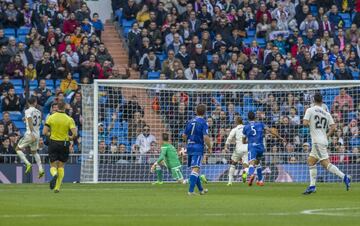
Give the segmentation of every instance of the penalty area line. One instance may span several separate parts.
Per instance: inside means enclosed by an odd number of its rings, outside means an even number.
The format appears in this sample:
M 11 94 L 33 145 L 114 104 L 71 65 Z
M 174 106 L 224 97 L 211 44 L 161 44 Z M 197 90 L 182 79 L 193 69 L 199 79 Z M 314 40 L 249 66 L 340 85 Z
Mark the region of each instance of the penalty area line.
M 316 209 L 304 210 L 300 212 L 300 214 L 307 215 L 313 215 L 332 216 L 338 216 L 355 217 L 359 217 L 360 215 L 360 211 L 352 212 L 348 212 L 346 211 L 353 210 L 360 210 L 360 207 L 347 207 L 343 208 L 328 208 Z M 339 212 L 334 212 L 334 211 L 338 211 Z

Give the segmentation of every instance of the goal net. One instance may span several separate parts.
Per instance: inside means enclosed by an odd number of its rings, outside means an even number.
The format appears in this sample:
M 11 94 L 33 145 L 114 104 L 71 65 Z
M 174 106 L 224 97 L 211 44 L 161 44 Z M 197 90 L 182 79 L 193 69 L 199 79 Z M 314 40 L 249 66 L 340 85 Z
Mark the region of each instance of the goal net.
M 212 153 L 206 153 L 201 171 L 211 182 L 227 181 L 230 158 L 235 146 L 233 142 L 228 151 L 224 152 L 225 142 L 231 129 L 235 127 L 234 120 L 236 116 L 241 116 L 246 125 L 247 115 L 250 111 L 256 112 L 257 118 L 285 138 L 287 142 L 283 143 L 268 134 L 264 137 L 266 152 L 262 160 L 265 182 L 306 182 L 310 180 L 306 160 L 312 146 L 308 127 L 302 126 L 302 119 L 306 110 L 312 103 L 313 94 L 321 92 L 325 108 L 331 113 L 336 123 L 336 132 L 329 140 L 329 149 L 330 160 L 346 173 L 352 175 L 354 181 L 360 181 L 360 141 L 358 127 L 360 112 L 360 84 L 356 81 L 284 81 L 280 82 L 264 81 L 186 81 L 146 80 L 96 80 L 94 85 L 82 86 L 83 104 L 82 159 L 81 182 L 149 182 L 155 180 L 155 176 L 149 169 L 159 156 L 162 132 L 171 133 L 171 143 L 179 150 L 184 147 L 181 136 L 187 121 L 194 116 L 195 106 L 200 103 L 207 105 L 206 119 L 209 126 L 209 134 L 213 143 Z M 340 180 L 319 166 L 318 171 L 318 182 L 336 182 Z M 186 156 L 180 156 L 184 177 L 189 175 Z M 235 180 L 241 181 L 241 164 L 238 164 L 235 174 Z M 164 167 L 164 181 L 172 181 L 170 171 Z

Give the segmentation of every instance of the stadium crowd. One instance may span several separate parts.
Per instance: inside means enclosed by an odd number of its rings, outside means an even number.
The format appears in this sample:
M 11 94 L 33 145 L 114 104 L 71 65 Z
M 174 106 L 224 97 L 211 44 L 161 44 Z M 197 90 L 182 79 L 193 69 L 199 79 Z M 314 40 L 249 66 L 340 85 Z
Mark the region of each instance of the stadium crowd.
M 67 104 L 67 114 L 73 117 L 80 132 L 82 127 L 82 103 L 81 88 L 82 84 L 92 83 L 93 79 L 104 79 L 116 77 L 119 75 L 112 58 L 101 40 L 101 34 L 104 29 L 104 25 L 96 12 L 91 12 L 85 1 L 75 0 L 0 0 L 0 92 L 1 96 L 0 103 L 1 116 L 0 127 L 0 138 L 1 142 L 0 149 L 0 163 L 17 161 L 3 154 L 16 154 L 14 150 L 16 143 L 25 131 L 23 115 L 26 105 L 26 98 L 32 95 L 37 97 L 37 108 L 43 112 L 43 121 L 50 114 L 57 110 L 57 102 L 64 99 Z M 71 152 L 77 153 L 81 152 L 81 138 L 70 147 Z M 46 138 L 40 140 L 40 154 L 47 154 Z
M 359 78 L 360 35 L 360 4 L 352 0 L 333 0 L 317 1 L 313 0 L 285 1 L 233 0 L 112 0 L 113 10 L 127 40 L 129 51 L 129 66 L 139 71 L 142 79 L 158 78 L 188 80 L 349 80 Z M 38 96 L 38 106 L 46 116 L 56 110 L 56 101 L 64 99 L 67 103 L 67 113 L 73 116 L 81 134 L 82 123 L 81 94 L 81 85 L 91 83 L 95 79 L 119 78 L 116 66 L 101 39 L 103 24 L 97 13 L 92 13 L 85 2 L 77 0 L 0 0 L 0 86 L 2 119 L 0 125 L 1 146 L 0 154 L 14 153 L 14 145 L 24 132 L 23 113 L 27 95 Z M 209 106 L 208 122 L 216 153 L 222 153 L 225 141 L 236 115 L 241 115 L 246 121 L 246 111 L 256 111 L 259 118 L 275 129 L 287 139 L 288 143 L 280 143 L 268 136 L 268 150 L 273 153 L 272 162 L 296 163 L 303 160 L 295 153 L 308 152 L 311 145 L 307 129 L 301 126 L 301 119 L 311 100 L 311 93 L 292 92 L 282 93 L 264 93 L 239 92 L 235 94 L 224 91 L 204 94 L 191 92 L 158 92 L 154 98 L 153 109 L 161 114 L 172 132 L 173 139 L 178 144 L 184 123 L 192 116 L 193 108 L 200 100 Z M 128 100 L 123 99 L 121 89 L 111 88 L 103 92 L 99 118 L 99 153 L 134 153 L 140 157 L 135 159 L 124 157 L 124 161 L 147 162 L 142 156 L 148 153 L 159 154 L 158 141 L 151 134 L 153 128 L 145 123 L 144 106 L 140 106 L 136 96 Z M 358 132 L 360 102 L 357 88 L 323 91 L 325 101 L 339 126 L 330 146 L 332 152 L 345 154 L 333 156 L 335 162 L 360 162 L 360 157 L 346 153 L 358 153 L 360 142 Z M 70 149 L 75 153 L 81 153 L 81 138 Z M 46 153 L 46 144 L 41 140 L 42 153 Z M 280 160 L 276 153 L 286 153 Z M 10 161 L 3 156 L 0 162 Z M 118 100 L 114 106 L 114 96 Z
M 360 34 L 360 1 L 344 0 L 328 0 L 324 1 L 306 0 L 263 1 L 257 0 L 131 0 L 125 1 L 113 0 L 113 8 L 123 29 L 129 48 L 129 66 L 139 70 L 142 79 L 209 80 L 359 80 Z M 303 160 L 296 153 L 308 152 L 311 147 L 308 131 L 300 124 L 306 108 L 311 104 L 311 93 L 291 92 L 285 93 L 239 93 L 235 96 L 224 91 L 203 95 L 191 92 L 164 92 L 155 97 L 155 110 L 159 109 L 165 120 L 172 130 L 174 140 L 180 142 L 180 134 L 186 121 L 190 119 L 195 104 L 201 99 L 213 111 L 208 116 L 210 132 L 216 145 L 215 152 L 221 152 L 230 129 L 233 125 L 234 115 L 239 114 L 245 119 L 249 110 L 257 111 L 259 117 L 287 138 L 288 143 L 280 144 L 269 137 L 267 144 L 272 153 L 288 153 L 280 162 L 296 163 Z M 359 162 L 358 152 L 360 143 L 358 132 L 360 105 L 357 88 L 322 90 L 324 100 L 337 123 L 337 132 L 331 140 L 330 151 L 334 153 L 346 153 L 332 157 L 334 162 Z M 345 155 L 354 152 L 354 158 Z

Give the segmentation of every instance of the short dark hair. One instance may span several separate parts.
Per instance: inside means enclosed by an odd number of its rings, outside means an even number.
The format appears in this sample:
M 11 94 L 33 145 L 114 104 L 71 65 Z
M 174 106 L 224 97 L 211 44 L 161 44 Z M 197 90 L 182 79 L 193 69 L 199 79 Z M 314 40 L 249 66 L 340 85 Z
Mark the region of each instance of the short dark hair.
M 248 119 L 251 120 L 255 120 L 255 113 L 251 111 L 248 113 Z
M 169 141 L 169 136 L 170 138 L 169 133 L 165 132 L 163 133 L 162 134 L 162 140 L 166 142 Z
M 200 116 L 204 116 L 206 112 L 206 105 L 202 104 L 198 104 L 200 105 L 197 105 L 196 110 L 196 114 Z
M 236 116 L 235 119 L 236 124 L 241 125 L 239 124 L 243 124 L 243 121 L 241 116 Z
M 58 101 L 57 106 L 58 104 L 58 108 L 61 112 L 61 110 L 65 110 L 66 103 L 63 101 Z
M 28 100 L 28 103 L 32 105 L 33 105 L 37 102 L 37 98 L 35 96 L 31 96 Z
M 314 98 L 314 102 L 317 103 L 322 103 L 323 101 L 322 95 L 318 92 L 316 94 L 315 92 Z

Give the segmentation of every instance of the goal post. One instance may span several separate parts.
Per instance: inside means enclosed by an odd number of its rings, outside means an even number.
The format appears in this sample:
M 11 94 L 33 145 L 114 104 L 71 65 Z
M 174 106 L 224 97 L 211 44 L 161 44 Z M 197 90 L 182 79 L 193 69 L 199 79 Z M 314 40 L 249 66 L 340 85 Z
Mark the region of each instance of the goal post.
M 246 125 L 248 112 L 253 111 L 261 121 L 285 138 L 288 143 L 283 143 L 270 135 L 264 137 L 266 152 L 262 161 L 265 180 L 273 182 L 307 182 L 309 178 L 306 160 L 312 145 L 308 128 L 302 126 L 302 119 L 306 109 L 312 104 L 312 96 L 319 91 L 323 96 L 324 108 L 333 114 L 337 127 L 336 132 L 329 142 L 329 157 L 340 169 L 353 176 L 354 181 L 360 181 L 360 139 L 358 135 L 358 122 L 360 118 L 360 81 L 211 81 L 199 80 L 195 81 L 173 80 L 95 80 L 93 85 L 82 85 L 83 106 L 83 122 L 81 138 L 82 147 L 81 170 L 81 182 L 86 183 L 109 182 L 149 182 L 155 180 L 155 175 L 150 172 L 151 164 L 155 162 L 159 155 L 161 143 L 161 135 L 164 131 L 170 134 L 172 143 L 178 151 L 184 147 L 181 137 L 186 121 L 194 117 L 195 106 L 201 102 L 207 106 L 206 119 L 209 125 L 209 133 L 213 143 L 212 153 L 206 153 L 203 163 L 202 171 L 212 182 L 226 181 L 230 160 L 234 147 L 233 142 L 228 153 L 224 149 L 225 141 L 231 129 L 235 127 L 234 118 L 240 115 Z M 319 181 L 334 182 L 339 180 L 319 167 L 318 172 Z M 184 177 L 188 175 L 186 156 L 180 156 Z M 170 172 L 164 167 L 164 181 L 172 181 Z M 238 164 L 235 177 L 241 173 L 241 164 Z

